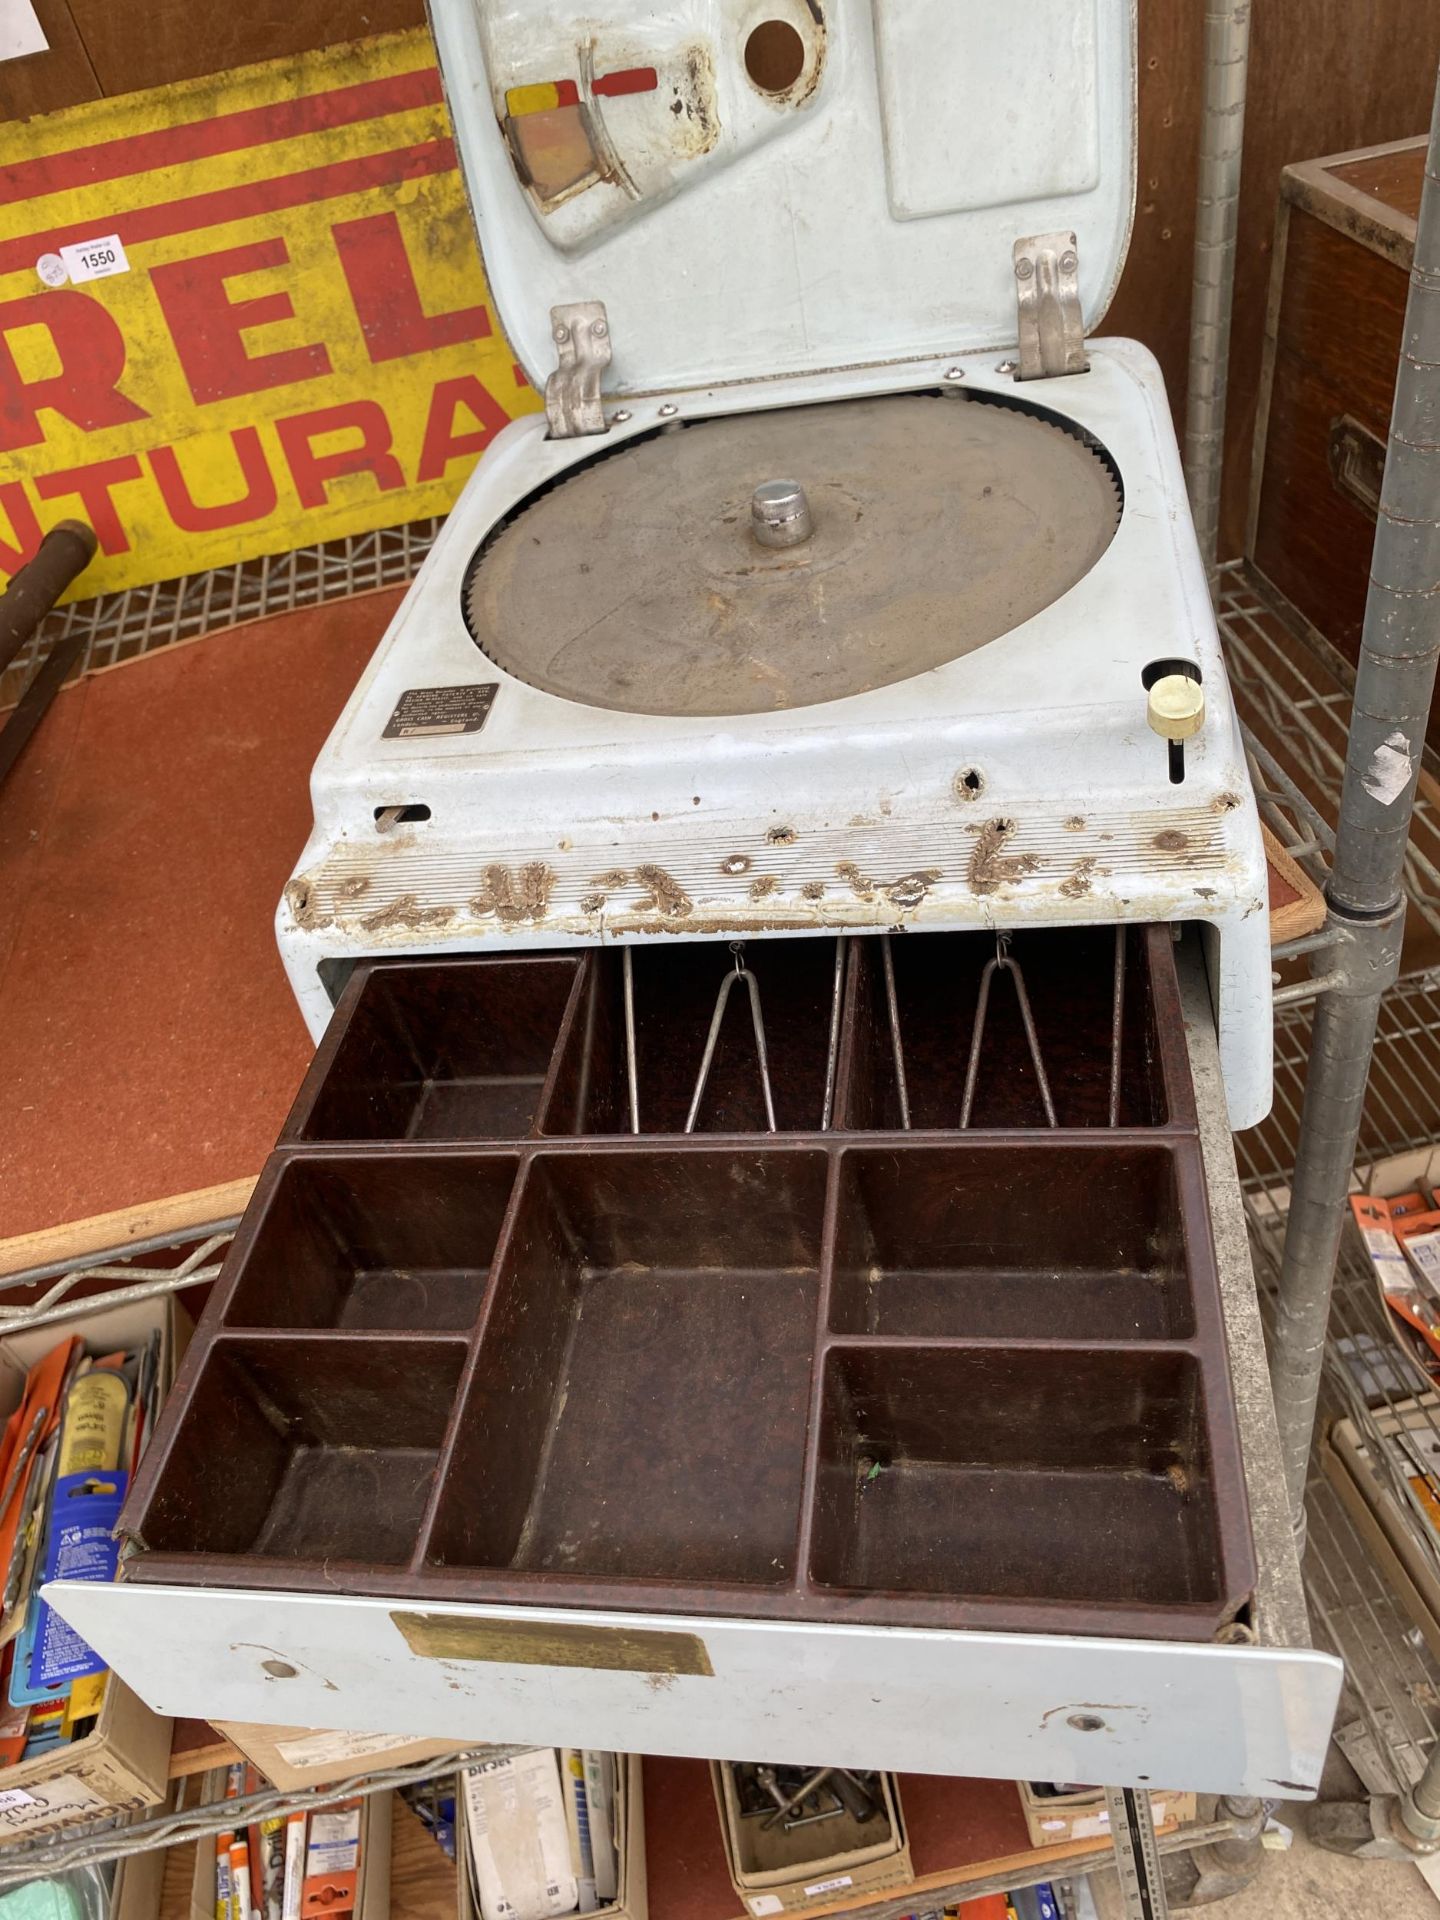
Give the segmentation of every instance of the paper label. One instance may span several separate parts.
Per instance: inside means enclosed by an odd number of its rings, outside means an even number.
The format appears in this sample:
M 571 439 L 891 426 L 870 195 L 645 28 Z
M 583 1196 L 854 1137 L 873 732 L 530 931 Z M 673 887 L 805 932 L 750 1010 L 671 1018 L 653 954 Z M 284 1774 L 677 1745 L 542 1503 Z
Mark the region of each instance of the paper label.
M 752 1914 L 758 1916 L 766 1916 L 783 1913 L 784 1909 L 783 1903 L 776 1895 L 756 1895 L 749 1899 L 748 1904 Z
M 129 272 L 129 264 L 123 244 L 118 233 L 61 246 L 58 251 L 72 283 L 78 284 Z
M 576 1910 L 579 1889 L 573 1868 L 556 1753 L 553 1749 L 539 1749 L 505 1761 L 488 1763 L 464 1775 L 464 1794 L 470 1852 L 483 1920 L 544 1920 Z
M 310 1819 L 306 1866 L 307 1877 L 317 1875 L 333 1876 L 355 1872 L 358 1866 L 360 1810 L 357 1806 L 331 1812 L 313 1814 Z
M 846 1874 L 804 1886 L 805 1896 L 810 1897 L 851 1886 L 853 1882 L 853 1876 Z
M 48 50 L 49 43 L 31 0 L 0 0 L 0 61 L 22 58 Z
M 62 1775 L 35 1785 L 33 1791 L 11 1789 L 0 1795 L 0 1831 L 17 1832 L 53 1824 L 70 1815 L 104 1810 L 108 1802 L 75 1775 Z
M 289 1764 L 299 1767 L 317 1766 L 391 1751 L 414 1744 L 413 1736 L 338 1732 L 316 1732 L 300 1738 L 276 1741 L 275 1751 Z

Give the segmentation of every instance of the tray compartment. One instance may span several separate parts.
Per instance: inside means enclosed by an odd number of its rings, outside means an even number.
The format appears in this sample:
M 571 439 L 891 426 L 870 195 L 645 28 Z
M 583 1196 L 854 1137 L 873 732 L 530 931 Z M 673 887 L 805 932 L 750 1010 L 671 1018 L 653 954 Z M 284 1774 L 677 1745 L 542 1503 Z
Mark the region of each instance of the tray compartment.
M 280 1562 L 403 1564 L 413 1551 L 465 1357 L 465 1342 L 353 1337 L 241 1338 L 221 1337 L 206 1355 L 188 1403 L 188 1434 L 166 1446 L 144 1518 L 144 1540 L 152 1550 L 184 1555 L 237 1555 Z
M 793 1579 L 818 1300 L 825 1157 L 777 1148 L 538 1156 L 532 1163 L 490 1306 L 427 1552 L 430 1563 L 530 1573 L 714 1584 L 778 1584 Z
M 742 964 L 755 976 L 765 1034 L 776 1131 L 821 1130 L 828 1086 L 837 1082 L 843 979 L 837 977 L 837 941 L 827 938 L 756 940 L 743 946 Z M 640 1134 L 682 1134 L 686 1124 L 719 994 L 736 967 L 736 952 L 729 944 L 690 944 L 631 950 Z M 623 1134 L 632 1131 L 625 1040 L 623 952 L 601 955 L 587 999 L 570 1032 L 544 1131 L 549 1134 Z M 693 1131 L 700 1133 L 763 1133 L 768 1127 L 749 990 L 745 980 L 731 986 Z
M 466 1142 L 525 1138 L 538 1126 L 543 1092 L 572 991 L 585 961 L 582 956 L 553 955 L 361 965 L 349 983 L 282 1135 L 282 1142 L 409 1140 Z
M 453 1155 L 442 1156 L 299 1157 L 282 1161 L 252 1237 L 237 1248 L 224 1318 L 230 1326 L 372 1330 L 460 1331 L 474 1325 L 519 1164 L 512 1155 Z
M 1186 1351 L 919 1345 L 833 1348 L 826 1358 L 810 1561 L 810 1577 L 824 1588 L 1096 1606 L 1221 1609 L 1225 1600 L 1198 1360 Z
M 839 1125 L 854 1130 L 899 1130 L 904 1123 L 894 1043 L 898 1023 L 911 1129 L 955 1130 L 961 1126 L 967 1073 L 984 970 L 998 953 L 995 935 L 979 931 L 887 939 L 896 992 L 894 1021 L 887 988 L 884 939 L 853 942 L 854 980 Z M 1024 984 L 1059 1128 L 1109 1127 L 1117 944 L 1113 927 L 1030 930 L 1016 935 L 1005 950 Z M 1191 1116 L 1169 928 L 1132 927 L 1125 930 L 1117 1126 L 1150 1128 Z M 969 1128 L 1047 1128 L 1048 1120 L 1011 967 L 991 973 Z
M 1175 1153 L 1168 1145 L 1116 1141 L 1062 1145 L 1039 1139 L 1023 1142 L 851 1147 L 842 1156 L 828 1325 L 835 1334 L 1003 1339 L 1043 1334 L 1070 1340 L 1185 1339 L 1194 1332 L 1194 1309 Z

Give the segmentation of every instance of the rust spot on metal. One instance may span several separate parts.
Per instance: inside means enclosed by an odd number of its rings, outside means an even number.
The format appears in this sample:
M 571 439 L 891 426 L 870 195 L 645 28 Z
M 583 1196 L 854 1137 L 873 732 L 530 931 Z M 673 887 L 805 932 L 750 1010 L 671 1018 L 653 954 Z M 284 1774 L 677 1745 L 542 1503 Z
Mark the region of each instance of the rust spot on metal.
M 856 814 L 850 818 L 848 824 L 853 828 L 866 828 L 878 825 L 878 821 L 872 816 L 861 814 Z
M 877 883 L 863 874 L 853 862 L 845 861 L 838 864 L 836 870 L 838 877 L 848 885 L 857 897 L 863 901 L 873 900 Z
M 685 92 L 676 94 L 679 110 L 675 115 L 678 144 L 686 154 L 697 156 L 708 152 L 718 140 L 720 131 L 713 66 L 708 48 L 699 43 L 687 52 L 685 60 Z
M 1063 826 L 1066 831 L 1073 832 L 1083 831 L 1086 825 L 1085 817 L 1077 814 L 1068 817 L 1063 821 Z
M 777 846 L 784 846 L 794 844 L 798 836 L 795 827 L 788 825 L 778 825 L 769 829 L 766 834 L 766 839 L 769 844 Z
M 585 895 L 580 902 L 580 910 L 586 914 L 595 914 L 603 910 L 606 900 L 605 894 L 597 892 Z
M 301 930 L 309 932 L 323 929 L 333 923 L 333 915 L 321 911 L 315 904 L 313 889 L 308 880 L 301 878 L 290 881 L 285 888 L 285 897 L 295 924 Z
M 335 889 L 336 898 L 348 900 L 360 897 L 368 890 L 371 883 L 370 878 L 364 875 L 354 875 L 339 883 Z
M 653 911 L 668 917 L 684 917 L 692 913 L 694 903 L 678 882 L 661 867 L 651 864 L 642 864 L 635 869 L 635 879 L 650 891 L 638 903 L 642 911 Z
M 887 899 L 893 904 L 906 909 L 920 905 L 930 889 L 941 876 L 939 869 L 923 869 L 904 874 L 884 888 Z
M 1213 803 L 1216 810 L 1222 812 L 1234 810 L 1242 805 L 1242 800 L 1240 796 L 1230 791 L 1226 791 L 1217 795 Z
M 759 875 L 751 884 L 749 890 L 750 898 L 755 901 L 761 900 L 777 891 L 780 884 L 777 875 Z
M 472 910 L 481 917 L 493 915 L 506 925 L 543 919 L 557 874 L 545 862 L 529 862 L 516 870 L 496 863 L 484 869 L 482 886 L 470 903 Z
M 1189 844 L 1188 836 L 1176 829 L 1164 829 L 1153 836 L 1153 846 L 1163 851 L 1183 851 Z
M 611 869 L 592 877 L 592 886 L 607 892 L 625 887 L 630 877 L 625 869 Z
M 1216 888 L 1197 886 L 1194 890 L 1198 898 L 1208 901 L 1216 897 Z
M 1096 857 L 1086 857 L 1078 861 L 1068 876 L 1060 883 L 1059 890 L 1061 894 L 1069 898 L 1082 898 L 1091 891 L 1093 877 L 1098 863 Z
M 455 909 L 448 905 L 424 907 L 415 893 L 406 893 L 362 919 L 360 925 L 365 932 L 376 932 L 395 927 L 418 928 L 444 925 L 454 917 Z
M 728 876 L 741 875 L 750 870 L 752 862 L 749 856 L 737 853 L 726 858 L 721 864 L 721 872 Z
M 826 891 L 825 883 L 820 881 L 810 881 L 803 884 L 800 891 L 803 898 L 810 901 L 818 901 L 824 898 Z
M 983 895 L 993 893 L 1002 884 L 1020 879 L 1039 867 L 1039 858 L 1033 854 L 1005 855 L 1003 849 L 1017 831 L 1017 822 L 1003 817 L 990 820 L 980 829 L 969 863 L 967 877 L 972 890 Z

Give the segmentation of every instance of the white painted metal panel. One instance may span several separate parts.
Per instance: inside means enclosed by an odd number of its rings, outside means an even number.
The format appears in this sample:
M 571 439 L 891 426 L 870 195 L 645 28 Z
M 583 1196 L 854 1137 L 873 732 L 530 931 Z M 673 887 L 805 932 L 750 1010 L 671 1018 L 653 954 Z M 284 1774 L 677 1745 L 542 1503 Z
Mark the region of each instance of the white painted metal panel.
M 873 0 L 677 0 L 598 11 L 584 0 L 433 0 L 432 21 L 490 283 L 508 336 L 538 384 L 556 362 L 548 309 L 585 298 L 605 301 L 615 356 L 606 391 L 632 393 L 1014 343 L 1016 331 L 1012 246 L 1018 236 L 1064 229 L 1078 233 L 1082 308 L 1092 329 L 1108 307 L 1128 245 L 1134 191 L 1134 0 L 1046 0 L 1038 9 L 979 0 L 933 0 L 923 34 L 896 24 L 915 0 L 879 9 L 891 119 L 883 126 Z M 596 164 L 590 181 L 543 201 L 518 178 L 506 137 L 507 101 L 523 89 L 559 83 L 574 88 L 595 137 Z M 987 162 L 947 209 L 938 175 L 949 157 L 944 133 L 899 137 L 895 115 L 926 99 L 931 119 L 972 119 Z M 768 96 L 747 73 L 745 47 L 753 29 L 772 19 L 800 35 L 806 56 L 796 85 Z M 636 69 L 656 72 L 654 92 L 608 97 L 595 83 Z M 925 218 L 897 216 L 887 164 L 888 152 Z M 1032 12 L 1040 28 L 1038 60 L 1020 57 Z M 1004 165 L 987 151 L 1004 139 Z
M 725 719 L 668 717 L 594 709 L 530 687 L 502 671 L 470 640 L 460 612 L 464 574 L 477 544 L 518 502 L 583 461 L 663 424 L 658 401 L 640 402 L 603 440 L 549 440 L 539 415 L 511 425 L 480 464 L 317 761 L 312 780 L 316 825 L 276 919 L 279 947 L 313 1034 L 323 1031 L 332 1007 L 316 969 L 326 959 L 643 937 L 763 938 L 769 933 L 1194 920 L 1217 928 L 1214 978 L 1231 1125 L 1261 1120 L 1270 1104 L 1270 971 L 1264 854 L 1204 572 L 1195 545 L 1168 407 L 1155 360 L 1135 342 L 1096 341 L 1088 374 L 1030 384 L 1025 395 L 1061 412 L 1108 447 L 1124 479 L 1124 517 L 1102 560 L 1064 596 L 1001 638 L 931 672 L 828 704 Z M 958 360 L 709 389 L 680 403 L 682 421 L 934 386 L 953 368 L 969 393 L 1015 394 L 988 354 Z M 1187 747 L 1184 786 L 1167 783 L 1164 744 L 1147 728 L 1141 666 L 1172 654 L 1196 660 L 1205 678 L 1207 726 Z M 385 738 L 385 727 L 406 688 L 483 684 L 499 689 L 482 732 L 421 739 Z M 673 875 L 694 905 L 681 922 L 645 913 L 643 878 L 594 900 L 597 876 L 615 868 Z M 1003 880 L 977 892 L 966 877 L 980 823 L 1000 817 L 1015 824 Z M 543 902 L 504 918 L 486 903 L 480 876 L 509 873 L 519 894 L 527 869 L 547 875 Z M 415 802 L 432 809 L 424 825 L 376 834 L 375 809 Z M 726 858 L 740 851 L 776 882 L 760 901 Z M 888 884 L 920 870 L 934 876 L 920 901 L 890 899 Z M 977 805 L 957 795 L 956 779 L 968 766 L 984 775 Z M 840 877 L 849 863 L 880 882 L 866 899 Z M 776 848 L 765 836 L 779 822 L 794 828 L 793 844 Z
M 1096 0 L 1031 0 L 1007 9 L 989 0 L 874 0 L 885 157 L 891 210 L 898 219 L 925 218 L 1002 203 L 1021 203 L 1092 192 L 1100 182 L 1101 149 L 1097 110 L 1100 88 L 1101 33 Z
M 1342 1679 L 1340 1661 L 1309 1649 L 1210 1646 L 1070 1637 L 887 1629 L 534 1608 L 463 1606 L 434 1610 L 367 1598 L 55 1582 L 45 1596 L 155 1710 L 172 1715 L 488 1741 L 590 1746 L 669 1755 L 757 1754 L 799 1764 L 821 1755 L 835 1764 L 999 1778 L 1077 1779 L 1304 1799 L 1315 1792 Z M 397 1613 L 465 1630 L 506 1622 L 616 1645 L 669 1632 L 702 1648 L 709 1674 L 431 1657 L 413 1651 Z

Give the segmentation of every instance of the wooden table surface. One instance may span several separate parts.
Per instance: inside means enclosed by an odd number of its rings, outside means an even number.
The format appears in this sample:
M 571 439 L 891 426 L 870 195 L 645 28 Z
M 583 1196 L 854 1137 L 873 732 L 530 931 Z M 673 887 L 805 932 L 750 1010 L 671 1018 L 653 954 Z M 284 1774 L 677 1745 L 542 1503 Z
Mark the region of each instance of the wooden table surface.
M 207 635 L 104 671 L 64 689 L 0 796 L 0 1107 L 0 1273 L 39 1262 L 39 1250 L 6 1242 L 155 1203 L 255 1178 L 273 1143 L 310 1056 L 310 1042 L 282 970 L 272 930 L 276 903 L 310 830 L 309 769 L 401 597 L 393 588 Z M 77 1253 L 129 1236 L 91 1223 L 72 1235 Z

